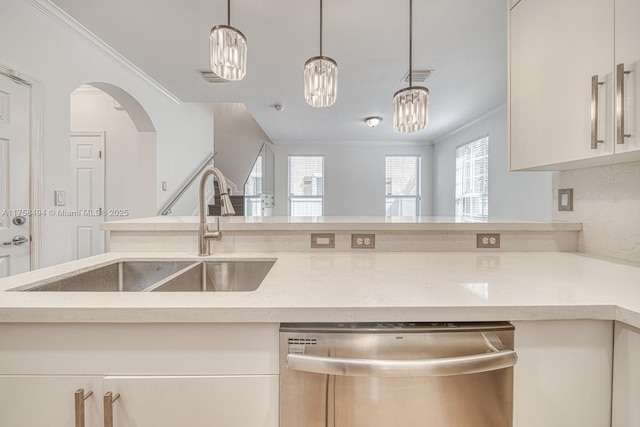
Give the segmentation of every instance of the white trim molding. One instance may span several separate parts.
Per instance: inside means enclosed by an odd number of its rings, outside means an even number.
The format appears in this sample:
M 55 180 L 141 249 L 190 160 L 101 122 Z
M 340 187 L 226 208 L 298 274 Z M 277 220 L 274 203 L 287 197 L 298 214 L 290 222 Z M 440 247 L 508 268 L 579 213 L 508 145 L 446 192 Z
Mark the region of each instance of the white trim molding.
M 29 176 L 29 209 L 33 211 L 43 208 L 43 154 L 42 150 L 43 132 L 43 87 L 41 82 L 29 76 L 19 73 L 12 69 L 0 64 L 0 73 L 22 84 L 29 86 L 30 90 L 30 134 L 29 149 L 30 155 L 29 167 L 30 171 Z M 42 267 L 42 216 L 32 215 L 30 219 L 30 234 L 31 238 L 30 253 L 30 269 L 34 270 Z
M 46 16 L 54 21 L 86 43 L 96 48 L 137 76 L 163 95 L 176 104 L 180 104 L 181 100 L 130 61 L 76 20 L 49 0 L 26 0 L 32 5 Z

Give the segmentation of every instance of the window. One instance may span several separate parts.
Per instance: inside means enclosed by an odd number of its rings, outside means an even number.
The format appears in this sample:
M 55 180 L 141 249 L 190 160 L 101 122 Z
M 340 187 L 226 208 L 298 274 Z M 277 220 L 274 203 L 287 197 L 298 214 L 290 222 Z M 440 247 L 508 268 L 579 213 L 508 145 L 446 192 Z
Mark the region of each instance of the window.
M 486 219 L 488 216 L 488 148 L 489 138 L 486 136 L 460 146 L 456 148 L 456 179 L 455 212 L 456 217 L 475 219 Z
M 245 216 L 262 216 L 261 195 L 263 192 L 262 186 L 263 168 L 263 160 L 262 155 L 259 155 L 245 183 L 244 190 L 245 212 Z
M 385 197 L 386 195 L 385 208 L 386 216 L 419 216 L 420 183 L 420 156 L 412 155 L 404 156 L 385 156 Z
M 323 216 L 324 179 L 324 156 L 289 156 L 289 214 L 292 216 Z

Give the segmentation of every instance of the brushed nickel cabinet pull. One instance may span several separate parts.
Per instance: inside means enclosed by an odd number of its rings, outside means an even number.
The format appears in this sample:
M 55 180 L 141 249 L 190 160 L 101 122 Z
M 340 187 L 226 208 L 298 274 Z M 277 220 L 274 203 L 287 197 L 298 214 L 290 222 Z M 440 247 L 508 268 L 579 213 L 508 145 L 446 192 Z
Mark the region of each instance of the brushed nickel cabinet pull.
M 599 78 L 598 75 L 593 75 L 591 83 L 591 149 L 598 149 L 598 143 L 603 143 L 604 141 L 598 139 L 598 115 L 599 117 L 598 98 L 599 86 L 604 84 L 604 82 L 599 82 Z
M 625 74 L 630 74 L 630 71 L 624 71 L 624 63 L 619 63 L 616 68 L 616 144 L 624 144 L 624 138 L 632 135 L 624 133 L 625 125 L 625 113 L 624 108 L 625 104 L 624 97 L 624 78 Z
M 84 389 L 79 389 L 74 393 L 75 407 L 75 427 L 85 427 L 85 416 L 84 401 L 93 394 L 93 391 L 88 391 L 85 395 Z
M 117 392 L 114 396 L 111 392 L 105 393 L 103 398 L 104 414 L 104 427 L 113 427 L 113 403 L 120 398 L 120 394 Z

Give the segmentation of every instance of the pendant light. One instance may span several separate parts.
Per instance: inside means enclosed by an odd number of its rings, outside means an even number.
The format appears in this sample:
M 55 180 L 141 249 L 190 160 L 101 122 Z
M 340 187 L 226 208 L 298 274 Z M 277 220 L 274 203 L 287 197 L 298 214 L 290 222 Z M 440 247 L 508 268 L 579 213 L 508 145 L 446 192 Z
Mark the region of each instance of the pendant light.
M 337 93 L 337 77 L 338 71 L 336 61 L 331 58 L 322 55 L 322 38 L 323 22 L 322 9 L 323 1 L 320 0 L 320 55 L 310 58 L 305 62 L 304 71 L 304 86 L 305 100 L 310 106 L 319 108 L 333 105 L 336 99 Z
M 395 93 L 393 99 L 394 106 L 393 119 L 395 131 L 401 133 L 413 133 L 426 128 L 428 121 L 429 92 L 427 88 L 419 86 L 413 86 L 412 79 L 412 0 L 409 0 L 410 21 L 409 26 L 409 87 L 401 90 Z
M 227 0 L 227 25 L 220 25 L 214 26 L 211 30 L 210 39 L 211 61 L 211 68 L 214 73 L 225 80 L 234 81 L 242 80 L 246 73 L 247 51 L 247 45 L 245 36 L 238 30 L 230 25 L 230 0 Z

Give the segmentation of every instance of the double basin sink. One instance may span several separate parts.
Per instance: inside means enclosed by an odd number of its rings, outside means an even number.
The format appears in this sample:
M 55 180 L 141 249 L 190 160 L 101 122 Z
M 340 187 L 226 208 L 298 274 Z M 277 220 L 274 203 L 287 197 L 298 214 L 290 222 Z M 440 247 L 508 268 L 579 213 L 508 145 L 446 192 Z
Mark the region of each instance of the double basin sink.
M 19 291 L 78 292 L 244 292 L 257 290 L 275 262 L 275 259 L 262 259 L 260 260 L 198 261 L 171 261 L 165 260 L 121 261 L 70 274 L 49 279 L 15 289 Z

